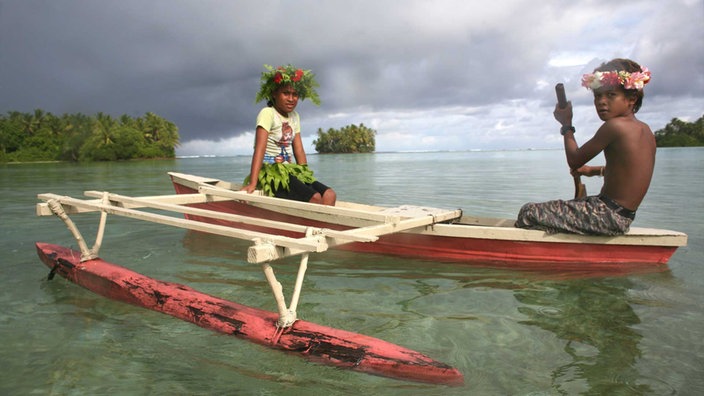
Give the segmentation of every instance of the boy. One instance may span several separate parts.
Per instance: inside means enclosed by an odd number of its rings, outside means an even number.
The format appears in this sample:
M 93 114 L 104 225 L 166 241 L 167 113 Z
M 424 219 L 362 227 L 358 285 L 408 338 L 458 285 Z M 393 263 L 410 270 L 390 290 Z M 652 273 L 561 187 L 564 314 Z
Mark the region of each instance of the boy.
M 557 200 L 540 203 L 529 203 L 523 206 L 519 212 L 516 227 L 546 230 L 551 233 L 562 232 L 597 235 L 618 235 L 626 233 L 635 217 L 635 213 L 648 190 L 654 169 L 656 145 L 654 136 L 648 125 L 636 119 L 635 114 L 641 107 L 643 96 L 643 88 L 650 80 L 649 70 L 628 59 L 613 59 L 595 69 L 593 74 L 584 74 L 581 85 L 593 91 L 595 108 L 600 119 L 604 122 L 591 139 L 579 147 L 574 138 L 575 129 L 572 125 L 572 107 L 570 102 L 565 108 L 555 107 L 554 117 L 562 126 L 560 131 L 564 138 L 564 144 L 567 161 L 573 176 L 604 176 L 604 183 L 599 195 L 567 201 Z M 584 165 L 603 150 L 606 161 L 605 167 Z

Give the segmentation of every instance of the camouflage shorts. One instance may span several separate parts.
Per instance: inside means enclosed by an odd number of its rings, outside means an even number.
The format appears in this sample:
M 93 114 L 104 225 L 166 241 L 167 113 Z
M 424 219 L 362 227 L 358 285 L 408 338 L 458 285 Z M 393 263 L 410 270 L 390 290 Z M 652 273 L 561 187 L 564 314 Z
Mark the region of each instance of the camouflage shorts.
M 552 233 L 562 232 L 589 235 L 620 235 L 626 233 L 629 229 L 633 219 L 622 215 L 610 207 L 598 196 L 591 196 L 583 199 L 573 200 L 556 200 L 539 203 L 526 203 L 519 212 L 515 226 L 521 228 L 537 229 Z

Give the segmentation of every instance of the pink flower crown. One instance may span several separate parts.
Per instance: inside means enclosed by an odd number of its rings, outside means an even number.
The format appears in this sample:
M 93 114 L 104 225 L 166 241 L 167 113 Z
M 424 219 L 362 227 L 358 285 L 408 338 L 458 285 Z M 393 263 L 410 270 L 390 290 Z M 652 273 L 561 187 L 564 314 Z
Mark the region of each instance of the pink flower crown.
M 647 67 L 641 67 L 641 71 L 632 73 L 624 71 L 609 71 L 605 72 L 599 71 L 589 74 L 584 74 L 582 78 L 582 86 L 592 90 L 604 87 L 611 88 L 622 84 L 625 89 L 634 89 L 641 90 L 650 80 L 651 74 Z

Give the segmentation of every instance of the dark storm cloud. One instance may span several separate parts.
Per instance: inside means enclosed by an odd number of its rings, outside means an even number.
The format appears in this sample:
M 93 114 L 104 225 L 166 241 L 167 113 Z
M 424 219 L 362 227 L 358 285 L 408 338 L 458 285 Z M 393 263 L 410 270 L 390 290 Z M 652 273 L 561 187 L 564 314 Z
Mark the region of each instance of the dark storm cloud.
M 105 1 L 72 0 L 40 1 L 7 0 L 0 3 L 0 112 L 42 109 L 58 114 L 73 112 L 141 115 L 150 110 L 178 124 L 183 142 L 199 139 L 216 141 L 253 131 L 253 119 L 261 105 L 253 102 L 263 64 L 292 64 L 314 70 L 321 84 L 322 107 L 302 104 L 307 118 L 317 121 L 312 127 L 334 127 L 324 121 L 337 113 L 339 122 L 374 124 L 383 143 L 385 133 L 404 133 L 399 127 L 434 136 L 467 133 L 458 126 L 471 122 L 480 137 L 505 128 L 519 128 L 526 141 L 544 139 L 534 126 L 549 120 L 550 90 L 556 80 L 570 79 L 575 99 L 589 105 L 578 86 L 579 75 L 601 61 L 616 56 L 632 56 L 655 71 L 647 98 L 692 98 L 690 105 L 699 106 L 703 103 L 702 20 L 704 8 L 701 0 L 662 2 L 654 0 L 615 4 L 603 0 L 583 4 L 555 0 L 537 3 L 523 0 L 501 0 L 491 4 L 475 1 L 408 1 L 400 2 L 358 1 Z M 413 113 L 425 118 L 444 114 L 444 119 L 473 114 L 441 132 L 431 130 L 436 122 L 385 122 L 387 115 L 400 114 L 411 119 Z M 701 109 L 688 109 L 681 115 L 672 110 L 656 110 L 659 117 L 701 114 Z M 570 64 L 570 58 L 582 59 Z

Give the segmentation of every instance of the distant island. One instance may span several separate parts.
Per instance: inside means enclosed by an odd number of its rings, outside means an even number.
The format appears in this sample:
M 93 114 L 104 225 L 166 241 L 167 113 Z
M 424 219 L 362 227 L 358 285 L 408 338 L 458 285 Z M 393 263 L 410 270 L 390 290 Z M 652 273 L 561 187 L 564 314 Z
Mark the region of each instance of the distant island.
M 326 132 L 319 128 L 317 132 L 318 138 L 312 142 L 317 152 L 322 154 L 329 153 L 370 153 L 375 151 L 375 139 L 376 131 L 361 124 L 359 126 L 352 124 L 339 129 L 330 128 Z
M 59 117 L 39 109 L 31 113 L 24 113 L 13 111 L 4 116 L 0 116 L 0 162 L 74 161 L 106 161 L 159 158 L 175 158 L 175 148 L 179 145 L 178 129 L 175 124 L 151 112 L 136 118 L 126 115 L 117 118 L 101 113 L 91 116 L 80 114 L 65 114 Z
M 674 118 L 662 129 L 655 132 L 656 141 L 658 147 L 681 147 L 704 146 L 704 115 L 697 120 L 691 123 Z

